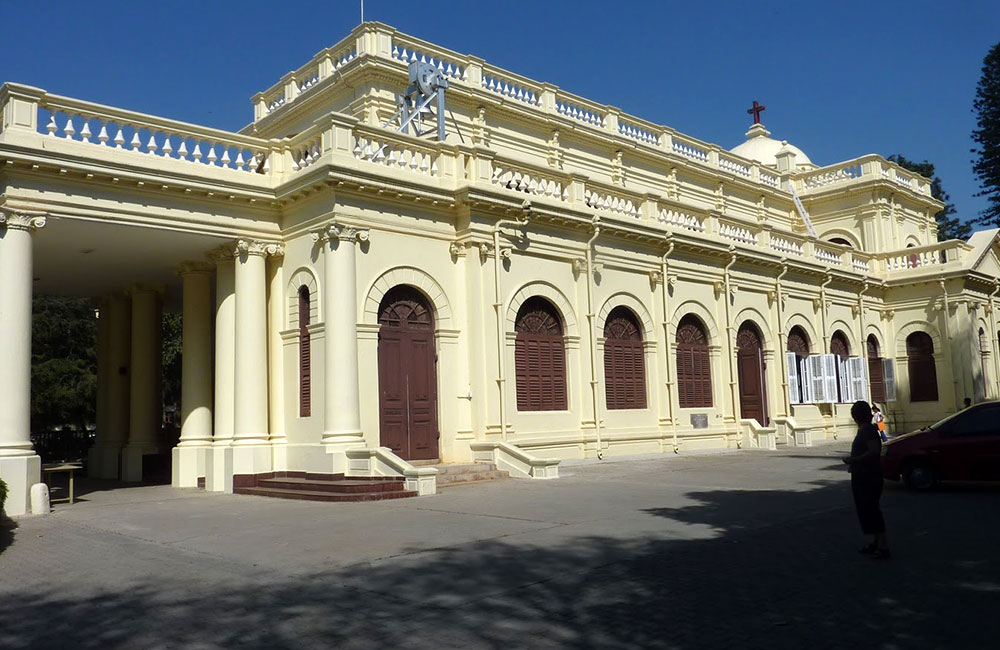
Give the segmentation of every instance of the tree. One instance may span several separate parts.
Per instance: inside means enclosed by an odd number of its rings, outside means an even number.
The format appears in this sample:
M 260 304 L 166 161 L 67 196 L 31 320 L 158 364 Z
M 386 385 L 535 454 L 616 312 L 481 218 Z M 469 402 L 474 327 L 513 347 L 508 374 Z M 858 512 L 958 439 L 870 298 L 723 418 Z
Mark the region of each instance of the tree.
M 980 192 L 976 194 L 987 198 L 988 205 L 974 221 L 978 223 L 1000 226 L 1000 42 L 990 49 L 984 60 L 981 77 L 977 87 L 973 108 L 977 115 L 977 128 L 973 130 L 972 137 L 977 146 L 971 150 L 978 157 L 973 162 L 973 170 L 979 180 Z
M 88 299 L 39 296 L 33 299 L 31 404 L 31 423 L 33 431 L 43 431 L 62 426 L 82 430 L 95 423 L 97 361 L 96 344 L 97 319 L 92 301 Z
M 956 209 L 950 198 L 949 194 L 943 190 L 941 180 L 935 174 L 935 166 L 926 160 L 919 163 L 907 159 L 898 153 L 887 158 L 905 169 L 931 179 L 931 192 L 933 197 L 945 203 L 945 207 L 934 215 L 938 225 L 937 237 L 939 241 L 954 239 L 966 240 L 972 232 L 971 225 L 954 216 Z

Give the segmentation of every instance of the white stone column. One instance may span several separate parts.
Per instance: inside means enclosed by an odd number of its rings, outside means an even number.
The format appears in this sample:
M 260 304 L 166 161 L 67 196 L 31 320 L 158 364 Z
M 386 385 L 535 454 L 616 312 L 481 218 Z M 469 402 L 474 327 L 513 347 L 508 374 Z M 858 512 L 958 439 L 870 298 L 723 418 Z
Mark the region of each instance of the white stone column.
M 232 442 L 234 427 L 235 395 L 235 308 L 234 261 L 231 245 L 212 252 L 209 256 L 216 264 L 214 402 L 214 433 L 212 447 L 206 462 L 206 490 L 232 493 Z
M 130 416 L 130 394 L 131 384 L 130 375 L 131 353 L 131 306 L 127 295 L 122 291 L 111 296 L 108 302 L 109 352 L 108 403 L 108 428 L 101 454 L 102 478 L 118 479 L 120 475 L 121 459 L 121 451 L 128 439 Z
M 334 457 L 334 473 L 342 472 L 346 466 L 346 459 L 342 452 L 349 448 L 365 446 L 364 439 L 360 424 L 357 315 L 358 304 L 357 293 L 356 250 L 358 242 L 368 242 L 368 230 L 332 223 L 313 236 L 324 242 L 324 312 L 325 316 L 324 337 L 325 352 L 324 357 L 324 430 L 322 442 Z
M 280 251 L 280 244 L 240 239 L 235 248 L 236 331 L 235 336 L 235 404 L 233 446 L 233 475 L 251 475 L 272 471 L 272 461 L 268 435 L 267 313 L 266 304 L 266 271 L 265 258 Z
M 161 362 L 161 324 L 160 291 L 154 287 L 135 285 L 129 289 L 132 301 L 130 383 L 130 408 L 128 444 L 122 450 L 121 480 L 128 482 L 138 482 L 143 480 L 142 462 L 143 456 L 160 453 L 160 432 L 162 424 Z
M 96 303 L 98 314 L 97 343 L 97 379 L 96 412 L 96 427 L 94 444 L 89 449 L 87 467 L 89 477 L 96 478 L 105 478 L 105 470 L 101 450 L 107 445 L 106 438 L 108 433 L 109 407 L 110 357 L 109 297 L 101 297 Z
M 30 437 L 30 405 L 32 301 L 33 267 L 32 233 L 45 225 L 45 217 L 0 212 L 0 477 L 9 485 L 5 513 L 12 516 L 28 513 L 31 486 L 40 482 L 40 459 L 33 449 Z
M 267 302 L 268 316 L 268 359 L 269 393 L 268 414 L 269 418 L 269 437 L 272 450 L 273 471 L 284 471 L 288 469 L 287 460 L 287 438 L 285 430 L 285 422 L 283 344 L 280 333 L 284 328 L 284 319 L 287 306 L 284 287 L 284 277 L 281 257 L 276 255 L 268 260 L 267 268 L 268 284 Z
M 185 262 L 177 270 L 183 281 L 181 411 L 182 423 L 179 443 L 172 451 L 172 486 L 177 487 L 197 487 L 197 478 L 205 476 L 206 452 L 212 442 L 212 361 L 210 265 L 200 262 Z

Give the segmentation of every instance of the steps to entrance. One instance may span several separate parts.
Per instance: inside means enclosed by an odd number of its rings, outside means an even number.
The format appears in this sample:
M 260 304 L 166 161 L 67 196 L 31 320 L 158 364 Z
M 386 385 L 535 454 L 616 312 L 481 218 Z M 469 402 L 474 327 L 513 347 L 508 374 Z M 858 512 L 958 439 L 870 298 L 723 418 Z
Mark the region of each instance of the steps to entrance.
M 417 492 L 405 490 L 403 479 L 370 477 L 346 477 L 342 474 L 307 474 L 303 472 L 280 472 L 255 475 L 234 476 L 234 493 L 290 499 L 335 502 L 373 501 L 417 496 Z
M 433 466 L 438 469 L 437 486 L 441 488 L 506 479 L 510 478 L 509 472 L 497 469 L 493 463 L 475 463 L 473 464 L 441 464 Z

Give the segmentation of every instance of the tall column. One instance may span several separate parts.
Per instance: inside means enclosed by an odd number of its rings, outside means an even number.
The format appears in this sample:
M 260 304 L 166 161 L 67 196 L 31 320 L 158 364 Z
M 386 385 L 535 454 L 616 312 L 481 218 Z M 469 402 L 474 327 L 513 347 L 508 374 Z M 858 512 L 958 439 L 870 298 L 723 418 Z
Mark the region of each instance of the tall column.
M 110 297 L 105 296 L 97 301 L 98 319 L 97 344 L 97 383 L 96 418 L 96 438 L 88 453 L 88 475 L 93 478 L 110 478 L 103 451 L 107 446 L 111 403 L 109 391 L 111 376 L 110 343 Z M 111 468 L 115 473 L 117 479 L 117 468 Z
M 0 212 L 0 476 L 9 486 L 5 510 L 8 515 L 21 515 L 29 510 L 30 486 L 40 482 L 40 458 L 33 450 L 30 438 L 30 405 L 32 301 L 33 267 L 32 233 L 45 225 L 45 217 Z
M 268 354 L 269 400 L 268 408 L 269 422 L 269 437 L 272 449 L 272 457 L 275 471 L 287 471 L 287 439 L 285 431 L 283 344 L 280 333 L 283 328 L 284 317 L 287 306 L 285 299 L 283 274 L 280 257 L 275 256 L 268 260 L 267 266 L 268 282 L 267 304 L 268 314 Z
M 122 451 L 121 479 L 127 482 L 138 482 L 143 480 L 143 456 L 160 453 L 160 440 L 162 396 L 161 389 L 161 324 L 160 291 L 152 287 L 135 285 L 130 290 L 132 300 L 131 343 L 130 409 L 128 442 Z
M 265 258 L 280 251 L 280 244 L 240 239 L 234 251 L 235 261 L 236 324 L 235 341 L 235 403 L 233 449 L 233 475 L 249 475 L 272 471 L 272 465 L 268 434 L 267 320 Z
M 120 475 L 121 459 L 121 451 L 128 439 L 130 416 L 130 398 L 131 382 L 130 378 L 131 350 L 131 306 L 127 294 L 120 292 L 111 295 L 108 301 L 109 355 L 108 399 L 108 425 L 101 454 L 101 461 L 103 478 L 118 479 Z
M 209 257 L 216 263 L 214 400 L 214 433 L 212 447 L 206 462 L 206 489 L 211 491 L 232 492 L 232 441 L 234 428 L 235 394 L 235 305 L 236 301 L 234 280 L 235 266 L 231 245 L 212 252 Z
M 360 426 L 360 408 L 358 362 L 356 245 L 369 239 L 369 231 L 332 222 L 315 236 L 325 241 L 324 282 L 325 346 L 324 385 L 324 430 L 322 442 L 334 456 L 334 472 L 342 471 L 346 459 L 339 452 L 364 445 L 363 433 Z
M 180 441 L 172 451 L 172 486 L 177 487 L 196 487 L 198 477 L 205 476 L 206 452 L 212 441 L 212 363 L 210 265 L 200 262 L 185 262 L 177 270 L 183 281 L 181 410 L 182 423 Z

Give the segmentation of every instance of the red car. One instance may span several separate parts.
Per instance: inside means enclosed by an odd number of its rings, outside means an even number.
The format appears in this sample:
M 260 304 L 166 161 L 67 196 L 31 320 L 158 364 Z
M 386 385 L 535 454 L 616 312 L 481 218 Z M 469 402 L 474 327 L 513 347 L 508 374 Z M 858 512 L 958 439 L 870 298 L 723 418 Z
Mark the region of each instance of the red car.
M 928 427 L 891 439 L 882 446 L 881 466 L 884 478 L 902 481 L 912 489 L 928 489 L 941 480 L 1000 480 L 1000 401 L 982 403 L 955 413 Z

